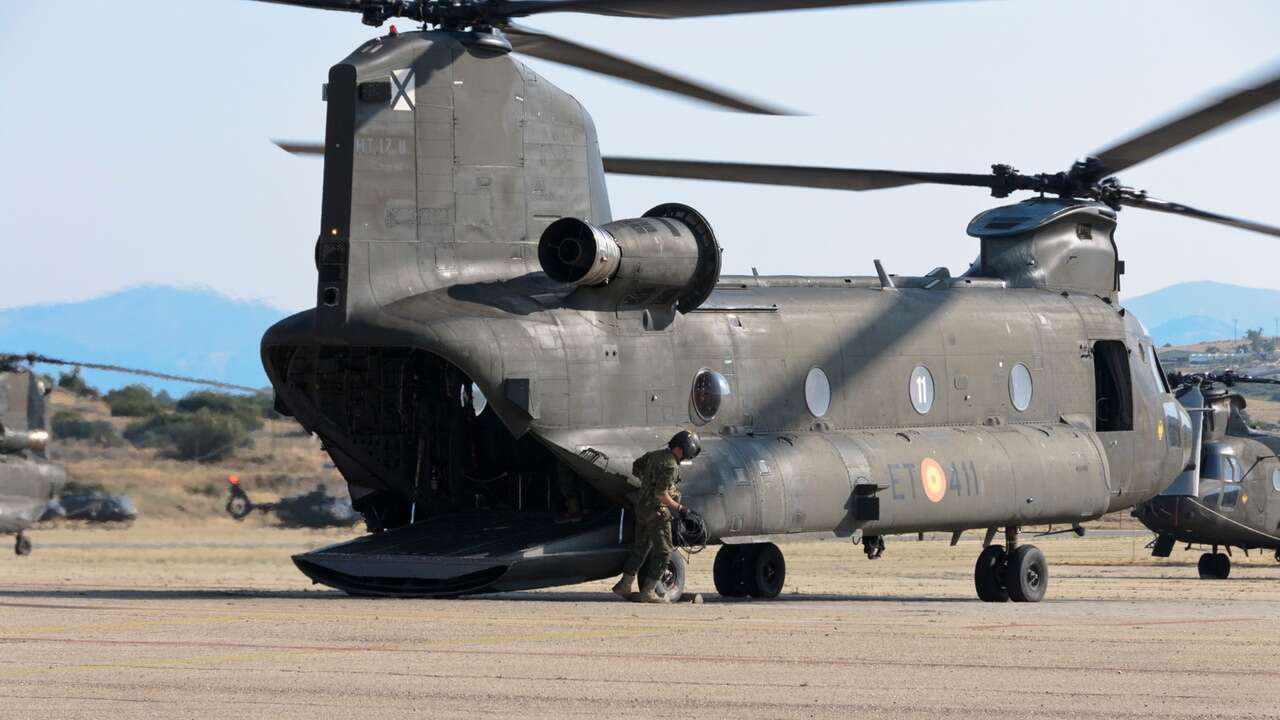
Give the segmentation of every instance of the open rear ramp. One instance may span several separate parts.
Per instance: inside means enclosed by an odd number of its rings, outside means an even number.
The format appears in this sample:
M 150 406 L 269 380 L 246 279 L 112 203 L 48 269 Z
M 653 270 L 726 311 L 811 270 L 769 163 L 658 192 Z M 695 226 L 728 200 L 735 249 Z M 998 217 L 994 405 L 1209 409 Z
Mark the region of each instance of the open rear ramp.
M 370 535 L 293 556 L 296 566 L 314 581 L 356 595 L 434 597 L 518 590 L 571 584 L 619 575 L 629 549 L 622 542 L 622 510 L 599 514 L 579 522 L 557 524 L 550 513 L 468 513 L 444 516 L 398 529 Z

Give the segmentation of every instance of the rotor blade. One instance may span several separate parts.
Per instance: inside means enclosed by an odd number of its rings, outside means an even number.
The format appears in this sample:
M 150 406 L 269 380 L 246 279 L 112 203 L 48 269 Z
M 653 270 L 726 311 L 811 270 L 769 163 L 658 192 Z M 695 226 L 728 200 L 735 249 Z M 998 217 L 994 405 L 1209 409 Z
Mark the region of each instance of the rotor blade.
M 604 163 L 605 172 L 617 174 L 707 180 L 784 186 L 861 191 L 882 189 L 921 184 L 935 184 L 992 188 L 997 180 L 992 174 L 962 174 L 863 169 L 712 162 L 614 157 L 605 157 Z
M 724 107 L 745 112 L 772 115 L 793 115 L 793 112 L 740 97 L 598 50 L 532 29 L 508 24 L 503 29 L 514 50 L 535 57 L 580 68 L 693 98 Z
M 178 375 L 143 369 L 132 368 L 108 364 L 85 362 L 55 358 L 35 353 L 18 354 L 14 353 L 0 353 L 0 365 L 24 361 L 30 364 L 46 364 L 84 368 L 148 377 L 253 393 L 257 393 L 260 389 L 216 380 Z
M 299 141 L 272 140 L 273 144 L 292 154 L 301 156 L 324 155 L 325 149 L 323 143 Z
M 361 12 L 369 4 L 364 0 L 254 0 L 258 2 L 295 6 L 316 9 L 322 9 L 355 12 Z
M 639 18 L 664 19 L 825 8 L 862 5 L 915 2 L 920 0 L 508 0 L 498 0 L 492 3 L 494 14 L 511 17 L 523 16 L 551 12 L 571 12 Z
M 1120 201 L 1123 205 L 1183 216 L 1207 221 L 1273 236 L 1280 237 L 1280 227 L 1273 226 L 1201 210 L 1184 205 L 1142 195 L 1122 197 Z
M 1260 109 L 1280 99 L 1280 69 L 1276 69 L 1265 80 L 1171 120 L 1094 155 L 1101 161 L 1108 174 L 1114 174 L 1187 142 L 1243 116 Z

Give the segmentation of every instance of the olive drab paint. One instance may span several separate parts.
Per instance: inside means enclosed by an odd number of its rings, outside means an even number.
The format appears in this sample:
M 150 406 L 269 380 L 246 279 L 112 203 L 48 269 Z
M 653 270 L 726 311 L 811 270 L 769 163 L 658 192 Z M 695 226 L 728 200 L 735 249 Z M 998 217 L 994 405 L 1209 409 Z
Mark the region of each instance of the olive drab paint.
M 682 428 L 694 427 L 704 440 L 702 457 L 683 469 L 682 500 L 704 517 L 712 540 L 866 535 L 1084 521 L 1152 497 L 1182 471 L 1185 439 L 1159 435 L 1172 396 L 1147 367 L 1151 338 L 1119 304 L 1114 211 L 1094 201 L 1036 199 L 985 212 L 970 224 L 978 260 L 961 277 L 939 270 L 922 277 L 835 276 L 821 277 L 719 276 L 719 247 L 705 218 L 683 205 L 661 205 L 643 217 L 613 222 L 594 124 L 580 103 L 502 51 L 455 31 L 405 32 L 369 41 L 332 69 L 328 81 L 323 204 L 317 248 L 317 306 L 271 327 L 262 341 L 262 357 L 282 409 L 321 437 L 373 530 L 416 531 L 428 543 L 430 519 L 480 507 L 547 508 L 550 468 L 561 463 L 607 501 L 625 505 L 631 462 Z M 379 577 L 417 576 L 420 594 L 556 584 L 617 572 L 612 558 L 528 572 L 435 566 L 311 552 L 298 565 L 321 582 L 382 592 Z M 708 370 L 727 381 L 712 417 L 699 414 L 691 399 L 696 376 Z M 876 517 L 861 517 L 853 510 L 859 493 L 880 499 Z M 468 411 L 473 385 L 488 407 Z M 577 270 L 548 276 L 547 261 Z M 621 533 L 623 525 L 597 530 L 606 539 Z

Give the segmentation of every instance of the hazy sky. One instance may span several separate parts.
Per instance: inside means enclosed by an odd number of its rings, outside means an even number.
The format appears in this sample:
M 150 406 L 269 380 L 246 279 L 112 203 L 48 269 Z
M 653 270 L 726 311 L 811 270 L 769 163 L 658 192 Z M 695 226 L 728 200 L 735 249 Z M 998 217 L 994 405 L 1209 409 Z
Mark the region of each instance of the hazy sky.
M 328 67 L 376 32 L 353 16 L 234 0 L 0 2 L 0 233 L 0 307 L 85 298 L 145 282 L 206 286 L 238 298 L 260 298 L 285 310 L 313 303 L 313 244 L 317 233 L 322 162 L 289 156 L 270 145 L 268 138 L 323 139 L 321 89 Z M 974 172 L 1003 161 L 1029 172 L 1065 170 L 1071 161 L 1280 63 L 1280 1 L 1009 0 L 941 3 L 666 21 L 546 15 L 526 23 L 811 114 L 808 118 L 770 118 L 733 114 L 539 60 L 528 64 L 579 98 L 593 113 L 605 154 Z M 976 241 L 963 234 L 969 218 L 996 202 L 977 189 L 920 188 L 854 193 L 613 177 L 609 186 L 615 217 L 634 216 L 665 200 L 690 204 L 707 215 L 725 247 L 725 272 L 869 274 L 877 256 L 890 272 L 912 275 L 944 264 L 961 271 L 976 253 Z M 1163 198 L 1280 224 L 1280 112 L 1265 111 L 1123 174 L 1120 179 Z M 1277 239 L 1132 209 L 1123 212 L 1118 239 L 1128 267 L 1124 288 L 1129 296 L 1181 281 L 1208 279 L 1279 288 L 1280 244 Z M 1226 262 L 1205 262 L 1208 253 L 1227 253 Z

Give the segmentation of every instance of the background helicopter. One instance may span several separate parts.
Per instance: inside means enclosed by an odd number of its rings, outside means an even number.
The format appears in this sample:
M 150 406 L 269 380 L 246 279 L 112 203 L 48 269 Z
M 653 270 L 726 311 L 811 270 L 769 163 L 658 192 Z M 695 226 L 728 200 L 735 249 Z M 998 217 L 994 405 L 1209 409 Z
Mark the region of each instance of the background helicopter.
M 627 532 L 626 513 L 604 512 L 576 528 L 557 528 L 549 519 L 559 502 L 553 478 L 565 471 L 586 481 L 599 508 L 623 505 L 630 460 L 686 424 L 700 426 L 707 451 L 686 473 L 685 502 L 703 513 L 709 539 L 725 543 L 716 560 L 716 587 L 724 595 L 776 596 L 786 576 L 777 541 L 826 534 L 861 539 L 871 557 L 879 554 L 885 533 L 985 528 L 988 541 L 974 570 L 981 599 L 1038 601 L 1047 586 L 1047 565 L 1036 547 L 1017 544 L 1020 525 L 1086 520 L 1151 497 L 1188 463 L 1190 420 L 1171 395 L 1144 329 L 1118 305 L 1120 264 L 1112 237 L 1118 208 L 1133 205 L 1278 235 L 1276 228 L 1161 201 L 1114 181 L 1110 176 L 1277 99 L 1279 78 L 1179 118 L 1056 174 L 1025 175 L 1002 165 L 989 174 L 927 173 L 601 158 L 590 118 L 577 102 L 509 57 L 529 35 L 510 18 L 554 10 L 675 16 L 783 9 L 813 3 L 637 2 L 283 3 L 361 11 L 368 23 L 403 15 L 438 29 L 371 39 L 329 72 L 326 143 L 286 147 L 326 154 L 316 308 L 283 321 L 263 337 L 263 358 L 281 410 L 321 436 L 374 535 L 294 558 L 311 578 L 359 594 L 443 595 L 563 584 L 617 573 Z M 685 205 L 662 204 L 640 218 L 612 222 L 604 171 L 862 190 L 928 183 L 985 187 L 1001 198 L 1018 189 L 1055 194 L 980 214 L 968 229 L 982 243 L 979 258 L 962 277 L 939 268 L 922 277 L 841 277 L 719 277 L 719 245 L 705 218 Z M 1002 526 L 1005 544 L 990 544 Z
M 353 510 L 349 496 L 331 496 L 323 482 L 307 493 L 284 497 L 273 503 L 253 503 L 237 476 L 228 476 L 229 497 L 225 507 L 227 513 L 236 520 L 242 520 L 253 512 L 274 513 L 283 527 L 350 527 L 360 521 L 360 516 Z
M 47 387 L 33 372 L 8 358 L 0 357 L 0 533 L 15 535 L 15 553 L 20 556 L 32 553 L 32 543 L 24 532 L 42 516 L 48 504 L 65 482 L 66 476 L 61 466 L 49 462 L 46 450 L 49 437 L 44 401 Z
M 1232 548 L 1274 550 L 1280 560 L 1280 437 L 1250 429 L 1244 410 L 1248 406 L 1244 397 L 1231 389 L 1237 383 L 1280 384 L 1276 379 L 1251 377 L 1229 371 L 1215 374 L 1171 374 L 1169 378 L 1181 402 L 1193 416 L 1193 456 L 1199 460 L 1156 497 L 1135 507 L 1131 514 L 1158 535 L 1152 546 L 1153 557 L 1169 557 L 1176 542 L 1212 546 L 1212 552 L 1202 554 L 1198 563 L 1199 577 L 1225 579 L 1230 575 L 1230 555 L 1219 552 L 1219 547 Z

